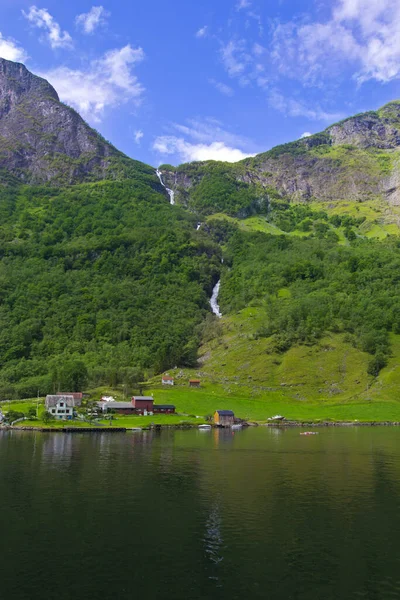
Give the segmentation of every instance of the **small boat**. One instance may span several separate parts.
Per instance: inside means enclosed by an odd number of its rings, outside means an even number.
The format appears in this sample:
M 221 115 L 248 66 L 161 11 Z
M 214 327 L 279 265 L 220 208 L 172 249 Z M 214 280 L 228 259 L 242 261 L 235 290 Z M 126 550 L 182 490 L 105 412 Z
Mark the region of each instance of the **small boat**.
M 300 435 L 304 435 L 306 436 L 313 435 L 317 435 L 320 433 L 318 432 L 312 432 L 309 431 L 305 432 L 300 432 Z
M 203 425 L 199 425 L 198 428 L 200 430 L 210 430 L 212 428 L 211 425 L 205 424 L 201 424 Z
M 238 430 L 242 428 L 242 424 L 233 424 L 231 428 L 233 430 Z
M 285 417 L 281 415 L 276 415 L 272 417 L 270 417 L 269 416 L 268 421 L 281 421 L 285 419 Z

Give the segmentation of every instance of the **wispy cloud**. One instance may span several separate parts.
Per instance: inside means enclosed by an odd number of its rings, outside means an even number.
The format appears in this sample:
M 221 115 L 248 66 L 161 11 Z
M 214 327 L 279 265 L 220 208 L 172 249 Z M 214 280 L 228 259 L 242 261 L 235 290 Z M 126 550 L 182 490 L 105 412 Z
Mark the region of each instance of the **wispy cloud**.
M 105 10 L 103 6 L 93 6 L 89 12 L 81 14 L 77 16 L 75 21 L 77 26 L 83 30 L 85 34 L 90 34 L 94 32 L 98 27 L 105 24 L 107 19 L 111 14 Z
M 359 83 L 372 79 L 385 83 L 400 77 L 400 3 L 396 0 L 337 0 L 333 5 L 330 17 L 324 21 L 317 21 L 306 24 L 295 21 L 276 25 L 273 36 L 272 45 L 273 49 L 272 58 L 280 72 L 295 78 L 306 79 L 310 83 L 317 83 L 325 78 L 336 77 L 348 69 Z
M 220 122 L 211 118 L 203 120 L 191 120 L 186 124 L 172 124 L 171 129 L 175 134 L 157 136 L 153 144 L 153 150 L 162 155 L 174 155 L 181 161 L 188 162 L 210 160 L 219 160 L 227 162 L 236 162 L 254 154 L 245 150 L 245 147 L 251 145 L 251 141 L 224 130 Z
M 274 90 L 269 95 L 269 102 L 270 106 L 287 116 L 296 117 L 304 117 L 311 120 L 329 122 L 333 122 L 342 119 L 345 115 L 339 112 L 330 112 L 323 109 L 318 105 L 314 105 L 310 107 L 299 101 L 290 97 L 286 97 L 278 91 Z
M 203 38 L 207 36 L 208 32 L 208 27 L 209 26 L 205 25 L 196 32 L 196 37 L 199 38 Z
M 224 83 L 216 80 L 214 79 L 210 79 L 209 82 L 212 85 L 222 94 L 230 97 L 234 95 L 234 91 L 231 87 Z
M 311 136 L 313 134 L 310 132 L 305 132 L 299 137 L 302 139 L 306 138 Z
M 22 11 L 24 17 L 36 27 L 45 30 L 47 39 L 53 49 L 60 48 L 72 48 L 72 39 L 70 35 L 67 31 L 62 31 L 61 27 L 54 19 L 47 9 L 40 9 L 33 5 L 28 12 Z
M 144 136 L 144 134 L 142 130 L 137 130 L 134 132 L 134 136 L 135 142 L 136 144 L 140 145 L 141 141 Z
M 27 58 L 27 54 L 23 48 L 14 40 L 10 38 L 4 38 L 0 31 L 0 57 L 11 61 L 20 62 L 24 62 Z
M 236 8 L 238 11 L 244 9 L 249 8 L 251 5 L 251 1 L 249 0 L 239 0 L 237 3 Z
M 101 120 L 104 110 L 109 107 L 117 106 L 129 100 L 138 106 L 144 93 L 144 88 L 132 71 L 132 67 L 144 59 L 144 51 L 140 48 L 133 48 L 128 45 L 122 48 L 109 51 L 102 57 L 94 61 L 85 69 L 72 69 L 62 66 L 40 74 L 45 78 L 56 88 L 62 100 L 78 109 L 87 119 L 97 122 Z
M 246 66 L 251 62 L 251 58 L 246 49 L 246 41 L 242 39 L 240 40 L 231 40 L 221 46 L 221 56 L 222 62 L 229 76 L 234 77 L 242 76 L 246 70 Z

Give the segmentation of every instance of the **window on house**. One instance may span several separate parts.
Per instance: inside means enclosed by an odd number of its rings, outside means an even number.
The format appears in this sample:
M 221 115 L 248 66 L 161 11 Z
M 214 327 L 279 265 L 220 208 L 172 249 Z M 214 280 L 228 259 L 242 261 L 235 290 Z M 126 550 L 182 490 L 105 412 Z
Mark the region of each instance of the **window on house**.
M 59 412 L 58 410 L 59 414 L 65 414 L 65 410 L 59 410 Z
M 64 403 L 62 401 L 59 406 L 62 407 L 64 407 Z
M 52 414 L 55 414 L 56 410 L 54 408 L 51 410 Z

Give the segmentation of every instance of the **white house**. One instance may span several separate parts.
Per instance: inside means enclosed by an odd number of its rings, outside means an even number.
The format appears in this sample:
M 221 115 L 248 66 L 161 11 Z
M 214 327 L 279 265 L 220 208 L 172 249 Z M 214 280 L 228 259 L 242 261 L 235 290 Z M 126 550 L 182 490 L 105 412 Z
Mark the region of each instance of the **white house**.
M 162 377 L 162 385 L 169 385 L 173 386 L 174 384 L 174 378 L 173 378 L 169 376 L 165 375 L 163 376 Z
M 46 409 L 54 418 L 67 420 L 73 418 L 74 409 L 76 404 L 75 400 L 73 395 L 47 395 L 45 403 Z

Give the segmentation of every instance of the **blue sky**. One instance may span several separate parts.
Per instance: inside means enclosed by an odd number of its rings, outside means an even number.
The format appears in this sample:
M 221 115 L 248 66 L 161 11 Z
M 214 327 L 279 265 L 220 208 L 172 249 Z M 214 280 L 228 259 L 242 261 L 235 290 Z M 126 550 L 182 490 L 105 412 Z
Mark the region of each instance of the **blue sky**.
M 193 160 L 216 159 L 233 161 L 320 130 L 348 115 L 376 108 L 391 100 L 400 98 L 400 0 L 232 0 L 163 0 L 100 2 L 46 0 L 36 4 L 23 0 L 0 0 L 0 56 L 25 63 L 30 70 L 47 78 L 57 88 L 62 100 L 71 105 L 109 140 L 128 155 L 153 165 L 168 162 L 174 164 Z

